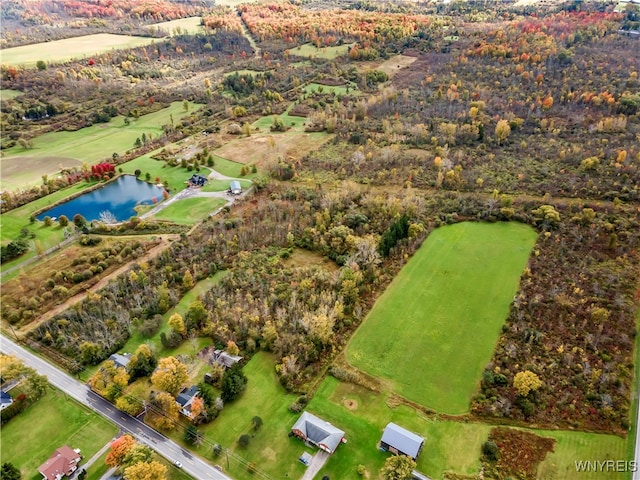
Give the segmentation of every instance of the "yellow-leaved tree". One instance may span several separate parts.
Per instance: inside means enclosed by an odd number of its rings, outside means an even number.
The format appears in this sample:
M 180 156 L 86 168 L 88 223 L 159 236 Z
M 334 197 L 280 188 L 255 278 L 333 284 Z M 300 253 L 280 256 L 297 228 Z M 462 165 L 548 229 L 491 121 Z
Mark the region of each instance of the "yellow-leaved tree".
M 152 384 L 160 390 L 171 393 L 175 398 L 178 393 L 182 385 L 188 378 L 186 366 L 184 364 L 174 357 L 171 356 L 160 359 L 157 367 L 151 377 Z

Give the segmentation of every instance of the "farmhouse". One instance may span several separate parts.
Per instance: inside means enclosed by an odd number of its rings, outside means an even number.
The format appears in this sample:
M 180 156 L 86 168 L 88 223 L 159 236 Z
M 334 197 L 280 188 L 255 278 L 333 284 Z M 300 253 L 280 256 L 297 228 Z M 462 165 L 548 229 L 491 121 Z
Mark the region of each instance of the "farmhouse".
M 211 364 L 218 364 L 223 366 L 226 368 L 230 368 L 237 363 L 243 359 L 243 357 L 236 355 L 232 355 L 222 350 L 215 350 L 212 355 L 211 360 Z
M 345 432 L 339 429 L 327 422 L 305 411 L 301 415 L 292 428 L 292 433 L 306 442 L 308 442 L 331 454 L 335 451 L 337 447 L 344 439 Z
M 0 410 L 2 410 L 5 408 L 9 407 L 13 402 L 11 395 L 3 390 L 0 390 Z
M 176 398 L 176 402 L 180 407 L 180 413 L 188 417 L 192 416 L 191 415 L 191 405 L 198 392 L 197 386 L 192 386 L 188 388 L 183 388 Z
M 59 448 L 51 455 L 49 459 L 38 468 L 38 470 L 43 476 L 43 480 L 59 480 L 66 476 L 69 476 L 76 470 L 81 459 L 80 450 L 74 450 L 65 445 Z
M 393 423 L 389 423 L 384 430 L 380 443 L 380 449 L 397 454 L 409 456 L 415 460 L 419 455 L 424 443 L 424 438 L 403 428 L 398 425 Z
M 188 181 L 188 185 L 191 186 L 195 186 L 200 187 L 204 186 L 207 182 L 207 178 L 201 175 L 197 174 L 193 174 L 191 178 Z
M 122 368 L 126 369 L 129 363 L 131 358 L 131 354 L 129 353 L 120 354 L 116 353 L 117 354 L 112 354 L 109 358 L 109 360 L 113 361 L 114 364 L 116 368 Z
M 234 180 L 230 182 L 230 186 L 229 190 L 231 194 L 236 195 L 240 195 L 238 194 L 242 193 L 242 188 L 240 182 L 236 180 Z

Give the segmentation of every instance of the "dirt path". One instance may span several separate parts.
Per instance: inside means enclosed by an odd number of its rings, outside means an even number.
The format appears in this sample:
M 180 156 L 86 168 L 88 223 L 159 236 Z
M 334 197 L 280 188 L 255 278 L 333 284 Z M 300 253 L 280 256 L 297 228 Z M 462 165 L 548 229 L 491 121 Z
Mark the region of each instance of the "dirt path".
M 18 330 L 18 333 L 25 335 L 43 323 L 85 298 L 88 292 L 93 293 L 106 286 L 110 280 L 127 271 L 133 262 L 128 262 L 99 280 L 98 282 L 86 290 L 68 298 L 65 302 L 61 303 L 42 315 L 35 321 L 28 324 Z M 143 256 L 135 259 L 135 262 L 144 262 L 153 258 L 161 253 L 170 246 L 172 241 L 178 239 L 179 235 L 175 234 L 159 236 L 161 240 L 159 244 L 151 249 Z

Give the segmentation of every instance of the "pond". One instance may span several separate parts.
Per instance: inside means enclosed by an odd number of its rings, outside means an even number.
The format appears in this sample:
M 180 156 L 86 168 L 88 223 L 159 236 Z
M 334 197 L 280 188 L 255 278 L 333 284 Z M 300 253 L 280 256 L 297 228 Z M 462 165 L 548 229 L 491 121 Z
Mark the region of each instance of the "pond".
M 52 218 L 64 215 L 71 221 L 76 214 L 82 215 L 87 221 L 98 220 L 107 212 L 115 217 L 115 221 L 124 221 L 137 214 L 133 208 L 139 205 L 149 205 L 162 200 L 164 188 L 141 181 L 131 175 L 122 175 L 105 186 L 82 195 L 50 209 L 37 216 L 38 220 L 42 220 L 47 216 Z

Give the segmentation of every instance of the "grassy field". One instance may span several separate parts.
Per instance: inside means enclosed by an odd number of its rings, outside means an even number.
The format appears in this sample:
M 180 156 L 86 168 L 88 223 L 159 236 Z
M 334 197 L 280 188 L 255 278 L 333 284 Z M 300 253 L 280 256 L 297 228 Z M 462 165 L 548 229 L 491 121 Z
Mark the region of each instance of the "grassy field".
M 200 172 L 190 171 L 180 165 L 173 167 L 169 166 L 166 162 L 153 159 L 151 156 L 156 152 L 150 152 L 149 154 L 143 155 L 120 166 L 124 173 L 128 173 L 133 174 L 138 169 L 142 172 L 139 178 L 145 179 L 148 172 L 153 182 L 158 177 L 161 183 L 167 181 L 172 195 L 183 190 L 187 187 L 187 181 L 194 173 L 198 173 L 206 177 L 211 171 L 205 167 L 200 167 Z
M 365 465 L 373 479 L 389 454 L 378 451 L 377 446 L 384 428 L 388 422 L 392 421 L 425 438 L 425 445 L 418 459 L 418 470 L 432 478 L 440 480 L 446 471 L 469 475 L 478 474 L 480 465 L 481 445 L 488 437 L 491 426 L 483 423 L 457 422 L 425 415 L 405 405 L 395 406 L 385 394 L 376 393 L 358 386 L 342 383 L 330 376 L 323 381 L 307 409 L 345 431 L 348 443 L 339 446 L 317 478 L 328 474 L 330 478 L 359 479 L 356 469 L 359 464 Z M 593 474 L 576 472 L 574 461 L 584 459 L 626 459 L 626 440 L 613 435 L 602 435 L 579 432 L 533 430 L 537 435 L 553 437 L 557 440 L 555 452 L 549 455 L 539 467 L 538 480 L 576 480 L 623 479 L 622 475 L 613 472 Z
M 303 131 L 303 126 L 306 119 L 298 116 L 292 116 L 287 113 L 285 113 L 278 115 L 271 115 L 260 118 L 252 124 L 252 129 L 259 129 L 260 132 L 268 132 L 277 135 L 281 135 L 287 132 L 271 132 L 270 128 L 273 124 L 275 117 L 278 117 L 288 127 L 292 127 L 290 131 L 297 132 Z
M 235 178 L 243 178 L 250 179 L 256 176 L 256 174 L 250 173 L 242 177 L 241 172 L 242 168 L 246 164 L 235 161 L 227 159 L 215 154 L 212 154 L 214 160 L 214 164 L 213 169 L 223 175 L 228 177 Z
M 2 50 L 2 63 L 15 66 L 34 67 L 39 60 L 52 63 L 74 59 L 79 59 L 115 50 L 133 48 L 150 44 L 158 40 L 154 38 L 102 33 L 71 38 L 10 48 Z
M 370 374 L 389 381 L 393 391 L 411 400 L 440 412 L 459 414 L 466 412 L 484 367 L 490 359 L 501 328 L 507 316 L 510 303 L 517 290 L 518 282 L 536 238 L 536 232 L 526 225 L 511 223 L 484 224 L 468 222 L 439 228 L 433 232 L 378 300 L 348 346 L 347 357 L 352 364 Z
M 16 97 L 23 94 L 23 92 L 17 90 L 5 89 L 0 89 L 0 101 L 5 101 Z
M 182 102 L 175 102 L 166 108 L 131 121 L 130 125 L 125 125 L 123 116 L 113 117 L 109 122 L 95 125 L 71 132 L 64 131 L 47 133 L 33 139 L 33 148 L 27 150 L 20 146 L 15 146 L 5 151 L 0 163 L 1 171 L 0 188 L 11 190 L 35 183 L 40 183 L 42 175 L 52 175 L 59 171 L 61 164 L 65 166 L 78 166 L 85 162 L 90 164 L 110 158 L 113 152 L 121 154 L 133 147 L 135 142 L 143 133 L 148 136 L 158 137 L 162 132 L 162 126 L 171 122 L 172 116 L 177 122 L 185 113 Z M 190 103 L 190 110 L 197 108 L 196 104 Z
M 361 72 L 365 72 L 372 69 L 383 71 L 391 78 L 402 69 L 407 67 L 417 60 L 417 57 L 414 57 L 400 54 L 383 61 L 372 61 L 358 62 L 357 69 Z
M 202 17 L 191 17 L 168 21 L 152 24 L 147 26 L 151 31 L 160 30 L 165 32 L 169 36 L 173 36 L 177 34 L 178 30 L 183 34 L 195 34 L 205 32 L 201 24 Z
M 207 218 L 207 216 L 226 204 L 227 200 L 222 198 L 200 197 L 193 197 L 179 200 L 169 205 L 154 215 L 155 219 L 170 221 L 178 224 L 191 225 Z
M 236 70 L 225 73 L 224 76 L 225 77 L 236 74 L 241 75 L 256 75 L 266 73 L 263 71 L 247 69 L 242 69 L 240 70 Z
M 80 448 L 84 459 L 88 459 L 113 438 L 118 429 L 106 420 L 77 403 L 58 390 L 51 389 L 43 398 L 13 419 L 0 430 L 0 436 L 2 447 L 2 462 L 10 462 L 21 469 L 23 480 L 38 480 L 43 477 L 37 472 L 37 468 L 48 459 L 49 455 L 57 448 L 65 444 L 73 448 Z
M 356 44 L 346 44 L 338 46 L 318 48 L 311 44 L 307 43 L 292 49 L 288 50 L 288 54 L 296 56 L 316 58 L 333 59 L 339 56 L 344 55 L 348 52 L 349 47 Z
M 310 83 L 304 87 L 304 91 L 306 94 L 315 93 L 330 94 L 332 93 L 336 95 L 344 95 L 348 93 L 355 95 L 359 93 L 359 90 L 357 90 L 357 86 L 350 85 L 347 92 L 347 86 L 334 86 L 324 85 L 316 83 Z

